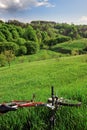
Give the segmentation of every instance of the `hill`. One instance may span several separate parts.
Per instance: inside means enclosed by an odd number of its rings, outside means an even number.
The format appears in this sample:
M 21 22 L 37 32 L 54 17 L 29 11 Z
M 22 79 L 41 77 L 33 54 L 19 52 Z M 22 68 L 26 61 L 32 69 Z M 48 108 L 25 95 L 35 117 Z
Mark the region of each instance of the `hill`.
M 87 52 L 83 50 L 87 47 L 87 39 L 78 39 L 80 40 L 75 40 L 66 42 L 59 44 L 54 45 L 52 48 L 53 51 L 54 49 L 54 51 L 63 53 L 72 54 L 73 56 L 74 53 L 78 55 L 79 54 L 83 54 Z

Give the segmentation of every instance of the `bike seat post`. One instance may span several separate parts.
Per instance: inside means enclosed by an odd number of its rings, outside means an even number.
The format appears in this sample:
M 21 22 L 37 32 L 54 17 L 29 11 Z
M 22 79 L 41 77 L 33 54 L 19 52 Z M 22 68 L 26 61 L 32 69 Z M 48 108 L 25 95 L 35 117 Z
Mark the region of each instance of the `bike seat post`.
M 54 94 L 54 87 L 52 85 L 51 89 L 51 93 L 52 101 L 52 106 L 54 106 L 55 97 Z
M 53 110 L 51 110 L 50 123 L 50 129 L 53 130 L 54 130 L 55 118 L 55 109 Z M 54 91 L 54 87 L 52 85 L 51 90 L 51 94 L 52 102 L 52 106 L 55 106 L 55 98 Z

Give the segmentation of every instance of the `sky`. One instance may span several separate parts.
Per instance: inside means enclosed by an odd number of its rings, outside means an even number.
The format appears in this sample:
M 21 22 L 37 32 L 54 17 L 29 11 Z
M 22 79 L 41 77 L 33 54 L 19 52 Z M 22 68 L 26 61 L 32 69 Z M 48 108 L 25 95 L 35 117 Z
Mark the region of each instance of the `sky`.
M 6 21 L 11 20 L 19 20 L 17 21 L 28 23 L 35 20 L 53 21 L 57 22 L 58 23 L 67 23 L 72 24 L 70 23 L 77 24 L 87 24 L 87 0 L 0 0 L 0 20 Z

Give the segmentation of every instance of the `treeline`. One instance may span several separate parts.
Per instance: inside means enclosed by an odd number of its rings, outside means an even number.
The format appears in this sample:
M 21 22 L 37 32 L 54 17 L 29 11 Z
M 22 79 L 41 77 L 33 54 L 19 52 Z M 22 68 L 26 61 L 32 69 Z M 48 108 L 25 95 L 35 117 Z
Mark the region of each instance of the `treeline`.
M 38 50 L 44 48 L 49 49 L 54 45 L 71 40 L 83 38 L 87 38 L 87 25 L 78 25 L 70 24 L 72 25 L 65 23 L 58 23 L 47 21 L 33 21 L 30 23 L 23 23 L 16 20 L 10 20 L 7 22 L 0 21 L 0 53 L 2 53 L 9 50 L 13 52 L 16 56 L 25 55 L 27 55 L 37 53 Z

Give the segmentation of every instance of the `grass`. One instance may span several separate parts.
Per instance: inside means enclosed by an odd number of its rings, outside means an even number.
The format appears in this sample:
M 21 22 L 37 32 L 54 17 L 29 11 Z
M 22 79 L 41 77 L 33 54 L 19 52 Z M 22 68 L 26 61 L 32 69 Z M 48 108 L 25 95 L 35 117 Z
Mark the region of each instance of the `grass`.
M 49 50 L 41 49 L 43 50 L 41 50 L 36 54 L 25 56 L 23 56 L 15 58 L 16 59 L 12 62 L 14 63 L 12 64 L 17 63 L 29 62 L 36 61 L 44 60 L 48 59 L 57 58 L 64 55 L 60 54 L 62 53 L 57 53 L 53 51 Z
M 0 102 L 8 102 L 12 100 L 30 100 L 34 92 L 36 95 L 36 101 L 42 101 L 46 102 L 47 98 L 51 97 L 50 96 L 50 87 L 53 86 L 55 87 L 55 94 L 61 97 L 67 98 L 80 101 L 82 102 L 82 106 L 79 108 L 73 108 L 63 107 L 57 111 L 56 115 L 56 119 L 55 130 L 87 130 L 87 55 L 79 55 L 81 56 L 63 57 L 45 60 L 31 62 L 25 61 L 27 62 L 17 64 L 13 64 L 10 68 L 8 66 L 1 68 L 0 69 Z M 46 108 L 26 108 L 24 109 L 19 109 L 18 111 L 14 112 L 10 112 L 4 115 L 0 115 L 0 129 L 7 130 L 28 130 L 31 123 L 31 130 L 49 130 L 49 120 L 48 122 L 49 116 L 49 110 Z

